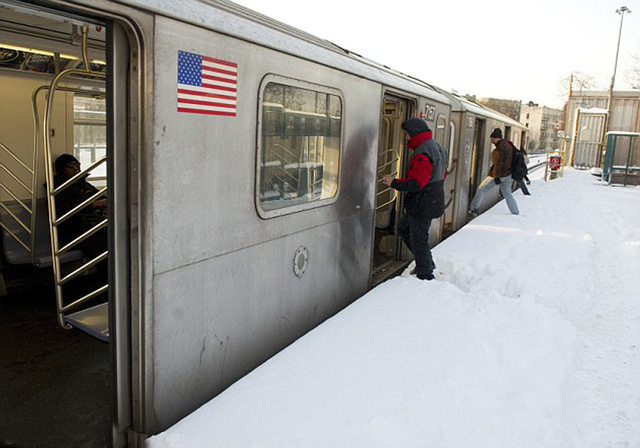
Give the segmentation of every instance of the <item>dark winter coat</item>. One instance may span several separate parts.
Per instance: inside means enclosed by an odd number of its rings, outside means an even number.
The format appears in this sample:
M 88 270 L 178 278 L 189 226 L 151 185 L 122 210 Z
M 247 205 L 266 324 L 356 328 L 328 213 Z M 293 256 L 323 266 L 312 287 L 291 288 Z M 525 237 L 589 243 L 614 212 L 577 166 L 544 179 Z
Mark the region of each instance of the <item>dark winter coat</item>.
M 395 189 L 406 192 L 405 201 L 405 209 L 408 213 L 421 218 L 432 219 L 440 217 L 444 212 L 444 182 L 446 175 L 446 164 L 447 156 L 445 151 L 437 141 L 433 140 L 431 131 L 426 131 L 412 137 L 408 144 L 409 148 L 414 149 L 414 153 L 409 163 L 405 178 L 394 180 L 391 185 Z
M 106 214 L 103 210 L 94 208 L 91 204 L 89 204 L 59 226 L 59 235 L 62 243 L 66 244 L 99 223 L 106 219 Z M 98 189 L 89 183 L 84 178 L 71 185 L 56 196 L 56 205 L 57 217 L 59 218 L 93 195 L 98 192 Z M 54 184 L 56 188 L 67 180 L 57 175 L 54 179 Z

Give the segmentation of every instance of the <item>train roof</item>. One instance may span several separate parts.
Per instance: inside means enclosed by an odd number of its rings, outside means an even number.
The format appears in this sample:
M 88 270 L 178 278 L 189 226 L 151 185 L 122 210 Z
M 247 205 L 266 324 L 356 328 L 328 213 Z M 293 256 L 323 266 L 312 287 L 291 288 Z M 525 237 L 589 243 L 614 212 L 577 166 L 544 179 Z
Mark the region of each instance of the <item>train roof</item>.
M 439 89 L 439 91 L 450 99 L 452 106 L 452 112 L 470 112 L 477 115 L 495 119 L 520 128 L 527 128 L 524 124 L 510 117 L 490 108 L 449 92 Z
M 227 0 L 186 0 L 178 2 L 174 0 L 125 0 L 130 5 L 238 38 L 331 67 L 402 90 L 450 105 L 449 99 L 427 83 L 368 59 L 335 44 L 273 19 L 247 8 Z

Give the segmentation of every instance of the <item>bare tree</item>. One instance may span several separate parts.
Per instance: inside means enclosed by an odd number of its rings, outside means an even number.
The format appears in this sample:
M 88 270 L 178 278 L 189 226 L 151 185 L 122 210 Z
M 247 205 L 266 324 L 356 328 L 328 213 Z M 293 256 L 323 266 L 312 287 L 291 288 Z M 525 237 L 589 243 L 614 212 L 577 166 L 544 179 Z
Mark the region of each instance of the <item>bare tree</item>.
M 568 76 L 560 80 L 559 84 L 562 90 L 561 97 L 566 97 L 569 91 L 573 92 L 587 90 L 595 88 L 597 84 L 594 77 L 580 72 L 573 72 Z
M 640 89 L 640 55 L 632 55 L 633 63 L 631 67 L 625 72 L 625 80 L 630 84 L 633 89 Z

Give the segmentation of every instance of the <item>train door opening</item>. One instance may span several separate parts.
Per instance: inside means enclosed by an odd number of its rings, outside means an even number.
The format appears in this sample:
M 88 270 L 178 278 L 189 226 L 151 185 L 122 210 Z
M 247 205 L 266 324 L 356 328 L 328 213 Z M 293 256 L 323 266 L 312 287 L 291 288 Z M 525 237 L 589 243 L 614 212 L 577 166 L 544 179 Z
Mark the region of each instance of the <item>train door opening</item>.
M 401 178 L 406 149 L 404 135 L 401 125 L 409 116 L 411 104 L 407 100 L 387 95 L 384 99 L 380 132 L 378 154 L 374 241 L 373 245 L 372 280 L 373 286 L 398 273 L 405 265 L 402 242 L 397 232 L 396 227 L 402 209 L 401 198 L 394 189 L 390 188 L 380 181 L 382 175 L 387 174 Z
M 471 157 L 471 163 L 469 189 L 469 200 L 471 201 L 484 178 L 483 169 L 484 148 L 485 132 L 486 125 L 485 121 L 476 118 L 475 121 L 473 139 L 473 145 Z
M 512 135 L 512 127 L 507 125 L 505 127 L 504 138 L 508 141 L 509 141 L 513 140 Z
M 115 241 L 114 217 L 122 221 L 113 189 L 114 142 L 127 138 L 116 134 L 114 101 L 127 87 L 114 88 L 113 60 L 127 58 L 122 29 L 106 21 L 20 2 L 0 2 L 0 95 L 4 100 L 0 105 L 0 218 L 2 253 L 0 280 L 0 381 L 3 398 L 0 402 L 0 445 L 40 448 L 124 446 L 123 409 L 114 397 L 122 397 L 122 386 L 131 380 L 118 375 L 126 366 L 119 365 L 122 353 L 114 352 L 114 316 L 122 311 L 111 285 L 117 283 L 113 253 Z M 120 42 L 118 51 L 114 50 L 113 42 Z M 116 120 L 126 120 L 126 114 Z

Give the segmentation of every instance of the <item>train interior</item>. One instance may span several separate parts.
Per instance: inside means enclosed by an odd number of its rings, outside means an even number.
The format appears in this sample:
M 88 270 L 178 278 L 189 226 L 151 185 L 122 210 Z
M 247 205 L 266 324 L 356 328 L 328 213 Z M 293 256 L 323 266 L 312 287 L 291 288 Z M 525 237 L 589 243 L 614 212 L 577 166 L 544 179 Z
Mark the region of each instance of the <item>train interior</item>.
M 471 157 L 471 163 L 469 187 L 469 200 L 473 198 L 478 188 L 484 177 L 482 170 L 482 162 L 484 155 L 483 151 L 486 128 L 486 122 L 477 118 L 475 120 Z
M 373 286 L 398 273 L 405 265 L 402 242 L 396 230 L 396 224 L 400 218 L 401 203 L 397 191 L 387 186 L 378 180 L 377 186 L 372 281 Z M 400 125 L 409 117 L 411 104 L 406 100 L 391 96 L 385 96 L 383 108 L 379 145 L 377 174 L 379 179 L 385 174 L 389 174 L 395 177 L 399 177 L 405 160 L 405 146 L 404 133 Z
M 109 222 L 106 211 L 107 177 L 106 26 L 93 20 L 14 2 L 0 2 L 0 121 L 0 214 L 2 254 L 0 270 L 0 381 L 3 397 L 0 402 L 0 446 L 51 448 L 64 446 L 103 447 L 111 426 L 110 405 L 110 354 L 107 317 L 108 305 L 107 231 Z M 83 181 L 93 186 L 70 211 L 64 209 L 57 199 L 78 189 Z M 69 162 L 56 172 L 55 161 L 62 153 L 74 156 L 81 163 Z M 84 227 L 71 230 L 81 220 Z

